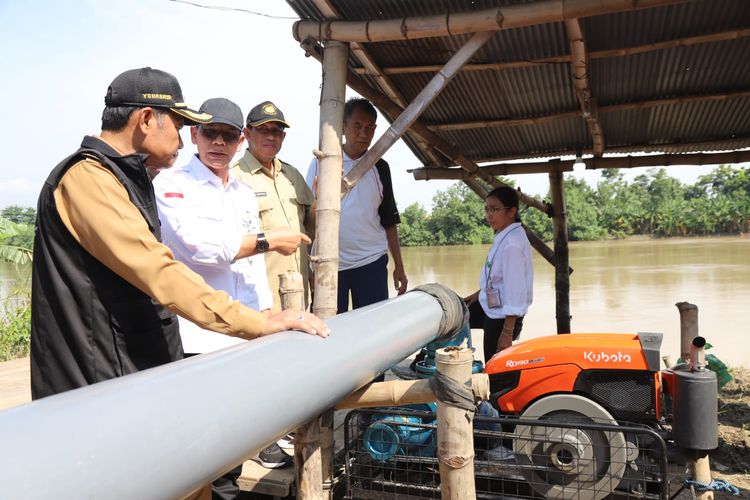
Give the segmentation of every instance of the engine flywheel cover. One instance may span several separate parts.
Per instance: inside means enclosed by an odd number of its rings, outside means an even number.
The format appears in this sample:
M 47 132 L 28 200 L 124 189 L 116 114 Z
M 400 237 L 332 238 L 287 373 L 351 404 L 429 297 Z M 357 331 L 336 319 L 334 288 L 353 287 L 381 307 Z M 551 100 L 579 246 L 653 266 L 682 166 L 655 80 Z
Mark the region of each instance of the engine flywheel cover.
M 514 451 L 522 473 L 531 487 L 546 498 L 563 499 L 600 500 L 611 494 L 619 484 L 624 474 L 627 461 L 627 447 L 623 433 L 617 430 L 618 424 L 605 408 L 593 401 L 582 396 L 570 394 L 557 394 L 545 397 L 533 403 L 521 415 L 522 419 L 533 421 L 578 424 L 582 427 L 552 427 L 537 425 L 518 425 L 515 430 Z M 585 424 L 607 424 L 613 427 L 613 431 L 587 429 Z

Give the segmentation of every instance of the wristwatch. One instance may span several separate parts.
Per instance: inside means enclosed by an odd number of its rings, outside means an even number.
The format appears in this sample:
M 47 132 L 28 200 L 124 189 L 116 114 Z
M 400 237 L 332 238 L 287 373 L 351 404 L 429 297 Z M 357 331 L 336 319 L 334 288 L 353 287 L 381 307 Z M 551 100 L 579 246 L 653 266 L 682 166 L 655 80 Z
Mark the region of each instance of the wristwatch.
M 257 234 L 256 246 L 255 248 L 257 253 L 266 253 L 269 249 L 269 244 L 263 232 Z

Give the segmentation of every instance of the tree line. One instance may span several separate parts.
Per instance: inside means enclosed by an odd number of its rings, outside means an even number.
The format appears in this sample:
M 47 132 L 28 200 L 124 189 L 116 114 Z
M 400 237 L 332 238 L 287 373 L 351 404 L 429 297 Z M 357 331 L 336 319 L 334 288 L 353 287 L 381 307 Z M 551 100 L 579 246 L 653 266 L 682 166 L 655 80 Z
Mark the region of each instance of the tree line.
M 639 235 L 662 237 L 737 234 L 750 232 L 750 168 L 736 168 L 721 165 L 689 186 L 666 174 L 664 168 L 652 169 L 628 182 L 618 169 L 603 170 L 601 181 L 594 187 L 584 181 L 571 177 L 564 179 L 568 224 L 568 236 L 571 241 L 610 239 Z M 428 213 L 418 202 L 408 206 L 402 213 L 399 233 L 401 244 L 406 246 L 465 245 L 492 242 L 493 235 L 485 220 L 484 201 L 460 181 L 434 196 L 432 210 Z M 552 239 L 551 219 L 539 210 L 521 207 L 521 219 L 526 225 L 548 242 Z M 513 181 L 501 179 L 512 186 Z

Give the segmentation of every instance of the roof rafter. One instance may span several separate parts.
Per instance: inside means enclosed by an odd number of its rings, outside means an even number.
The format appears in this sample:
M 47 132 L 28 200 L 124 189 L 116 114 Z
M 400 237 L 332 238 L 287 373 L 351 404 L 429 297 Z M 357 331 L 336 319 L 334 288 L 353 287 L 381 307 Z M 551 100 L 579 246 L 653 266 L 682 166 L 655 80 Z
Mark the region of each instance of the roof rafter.
M 732 164 L 750 162 L 750 150 L 728 152 L 712 153 L 662 154 L 639 156 L 627 156 L 600 158 L 591 158 L 582 160 L 587 169 L 631 168 L 646 167 L 662 167 L 678 165 L 703 165 Z M 550 161 L 522 163 L 504 163 L 479 167 L 482 172 L 486 172 L 493 176 L 508 175 L 572 171 L 575 160 L 560 160 L 554 159 Z M 469 175 L 460 168 L 421 168 L 409 170 L 415 180 L 464 180 Z
M 570 19 L 646 9 L 676 4 L 685 3 L 690 0 L 578 0 L 574 2 L 567 0 L 547 0 L 532 3 L 511 5 L 475 11 L 417 17 L 409 17 L 385 20 L 367 21 L 324 21 L 302 20 L 294 23 L 293 32 L 295 39 L 300 42 L 308 38 L 319 41 L 332 40 L 347 42 L 367 42 L 401 40 L 410 40 L 419 38 L 438 37 L 522 27 L 546 23 L 559 22 Z
M 589 52 L 588 56 L 590 60 L 629 56 L 646 53 L 659 50 L 733 40 L 750 37 L 750 28 L 732 30 L 719 32 L 701 36 L 687 37 L 660 42 L 630 47 Z M 467 64 L 462 68 L 461 72 L 476 71 L 497 71 L 533 67 L 548 64 L 566 64 L 570 62 L 568 55 L 563 55 L 529 60 L 495 63 L 481 63 Z M 381 67 L 379 71 L 386 75 L 392 75 L 418 73 L 431 73 L 440 70 L 441 65 L 422 65 L 415 66 Z M 354 68 L 355 73 L 369 75 L 367 67 Z
M 353 54 L 368 71 L 368 75 L 375 79 L 376 83 L 389 98 L 403 108 L 406 107 L 406 101 L 387 75 L 383 74 L 378 66 L 362 44 L 355 42 L 351 42 L 350 47 Z M 330 2 L 330 0 L 313 0 L 314 4 L 325 18 L 332 19 L 336 19 L 340 18 L 340 14 Z M 414 142 L 423 154 L 432 161 L 437 164 L 443 164 L 441 157 L 433 151 L 429 144 L 417 137 Z
M 582 30 L 578 19 L 567 19 L 564 23 L 571 50 L 570 61 L 572 67 L 573 81 L 577 98 L 579 102 L 582 117 L 586 122 L 589 133 L 592 139 L 594 155 L 601 156 L 604 151 L 604 140 L 602 128 L 598 116 L 596 99 L 591 88 L 589 80 L 589 70 L 588 56 Z

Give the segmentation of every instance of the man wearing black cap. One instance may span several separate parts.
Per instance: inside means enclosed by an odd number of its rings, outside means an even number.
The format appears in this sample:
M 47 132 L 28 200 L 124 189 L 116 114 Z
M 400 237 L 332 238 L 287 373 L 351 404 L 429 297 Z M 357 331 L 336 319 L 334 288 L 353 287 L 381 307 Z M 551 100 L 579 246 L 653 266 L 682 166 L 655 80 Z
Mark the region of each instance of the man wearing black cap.
M 113 80 L 105 98 L 101 135 L 84 137 L 82 147 L 54 168 L 41 191 L 38 203 L 32 281 L 31 397 L 36 399 L 135 372 L 182 358 L 183 354 L 174 310 L 202 327 L 245 339 L 293 328 L 326 337 L 329 329 L 314 315 L 296 312 L 267 316 L 244 306 L 208 286 L 203 279 L 173 257 L 171 251 L 160 242 L 160 229 L 153 189 L 147 173 L 172 166 L 182 145 L 178 130 L 186 123 L 193 125 L 210 123 L 211 116 L 191 110 L 183 102 L 180 86 L 171 74 L 148 67 L 124 72 Z
M 244 135 L 248 142 L 248 147 L 243 157 L 232 168 L 232 173 L 252 187 L 255 192 L 260 212 L 261 226 L 264 231 L 280 228 L 288 228 L 294 231 L 304 232 L 312 238 L 314 231 L 312 205 L 314 200 L 314 196 L 297 169 L 277 158 L 286 134 L 285 129 L 289 127 L 283 113 L 270 101 L 264 101 L 253 108 L 247 117 Z M 305 305 L 308 305 L 309 288 L 308 279 L 309 272 L 308 255 L 306 249 L 300 248 L 293 255 L 270 254 L 266 255 L 266 264 L 269 283 L 274 300 L 273 311 L 281 311 L 281 304 L 279 290 L 279 274 L 289 271 L 299 272 L 303 275 Z

